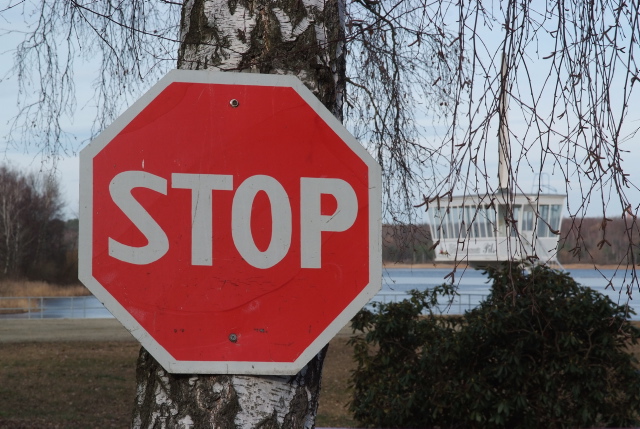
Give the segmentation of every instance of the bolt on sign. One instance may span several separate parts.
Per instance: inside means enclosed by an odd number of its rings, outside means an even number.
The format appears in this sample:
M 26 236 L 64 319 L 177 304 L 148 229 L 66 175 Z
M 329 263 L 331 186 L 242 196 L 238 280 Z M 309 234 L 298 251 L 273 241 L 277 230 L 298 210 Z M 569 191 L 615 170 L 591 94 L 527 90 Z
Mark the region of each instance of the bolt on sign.
M 174 70 L 164 77 L 80 153 L 80 279 L 91 290 L 167 371 L 174 373 L 295 374 L 381 289 L 381 178 L 379 166 L 369 154 L 296 77 L 285 76 Z

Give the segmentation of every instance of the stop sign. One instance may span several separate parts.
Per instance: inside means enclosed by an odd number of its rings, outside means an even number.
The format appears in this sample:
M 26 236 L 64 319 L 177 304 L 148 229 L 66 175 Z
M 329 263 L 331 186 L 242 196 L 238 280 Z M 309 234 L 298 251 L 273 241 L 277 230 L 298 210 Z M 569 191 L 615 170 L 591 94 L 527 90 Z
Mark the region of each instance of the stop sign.
M 381 288 L 380 166 L 297 78 L 285 76 L 172 70 L 80 153 L 80 279 L 162 365 L 170 373 L 296 374 Z

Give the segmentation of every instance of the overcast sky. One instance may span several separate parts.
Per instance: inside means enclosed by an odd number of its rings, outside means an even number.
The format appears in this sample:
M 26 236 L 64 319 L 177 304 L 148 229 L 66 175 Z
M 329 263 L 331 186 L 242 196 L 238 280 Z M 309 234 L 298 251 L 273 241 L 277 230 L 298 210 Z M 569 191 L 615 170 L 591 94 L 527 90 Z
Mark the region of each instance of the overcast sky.
M 78 217 L 79 199 L 79 150 L 87 144 L 90 137 L 94 114 L 90 98 L 93 93 L 92 83 L 97 74 L 97 65 L 85 64 L 75 70 L 75 87 L 77 98 L 77 108 L 73 119 L 62 118 L 62 127 L 72 136 L 70 141 L 66 146 L 66 150 L 55 160 L 55 171 L 52 160 L 43 158 L 35 146 L 27 148 L 9 145 L 6 138 L 12 120 L 18 112 L 17 102 L 18 98 L 17 78 L 12 70 L 14 49 L 21 42 L 26 26 L 21 6 L 0 14 L 0 161 L 15 167 L 37 172 L 42 171 L 57 176 L 66 205 L 65 215 L 68 219 Z

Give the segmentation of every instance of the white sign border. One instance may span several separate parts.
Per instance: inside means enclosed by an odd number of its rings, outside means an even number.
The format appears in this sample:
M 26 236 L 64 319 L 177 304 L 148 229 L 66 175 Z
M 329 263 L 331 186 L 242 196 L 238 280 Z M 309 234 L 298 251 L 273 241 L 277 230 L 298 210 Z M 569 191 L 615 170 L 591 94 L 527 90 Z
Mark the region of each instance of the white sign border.
M 79 279 L 85 285 L 160 364 L 167 372 L 181 374 L 235 374 L 258 375 L 292 375 L 298 373 L 380 290 L 382 281 L 381 241 L 381 170 L 379 165 L 366 150 L 297 77 L 289 75 L 267 75 L 261 74 L 182 70 L 172 70 L 158 82 L 80 152 L 80 174 L 79 251 Z M 362 291 L 306 349 L 294 362 L 251 362 L 241 361 L 221 362 L 199 361 L 181 361 L 174 359 L 92 275 L 93 187 L 93 158 L 168 86 L 175 82 L 233 85 L 247 85 L 281 87 L 292 87 L 304 100 L 367 166 L 369 174 L 369 283 Z

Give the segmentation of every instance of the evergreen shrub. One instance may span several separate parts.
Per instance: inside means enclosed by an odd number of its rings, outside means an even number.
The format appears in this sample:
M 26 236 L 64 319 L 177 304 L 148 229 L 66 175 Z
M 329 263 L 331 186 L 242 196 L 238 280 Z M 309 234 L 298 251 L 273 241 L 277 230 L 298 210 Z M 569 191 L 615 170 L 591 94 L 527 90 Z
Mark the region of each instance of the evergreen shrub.
M 443 285 L 426 292 L 413 291 L 410 299 L 398 303 L 378 304 L 374 311 L 362 310 L 352 322 L 356 335 L 351 341 L 357 366 L 351 377 L 353 396 L 350 409 L 359 423 L 367 427 L 446 428 L 492 428 L 637 427 L 640 423 L 640 375 L 629 347 L 636 344 L 640 331 L 631 325 L 625 308 L 617 305 L 606 296 L 578 284 L 567 274 L 540 266 L 524 271 L 522 266 L 505 266 L 487 271 L 492 283 L 490 296 L 478 307 L 459 317 L 437 315 L 437 301 L 454 297 L 455 291 L 451 286 Z

